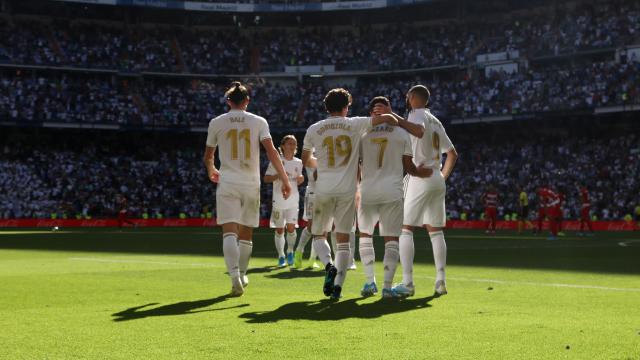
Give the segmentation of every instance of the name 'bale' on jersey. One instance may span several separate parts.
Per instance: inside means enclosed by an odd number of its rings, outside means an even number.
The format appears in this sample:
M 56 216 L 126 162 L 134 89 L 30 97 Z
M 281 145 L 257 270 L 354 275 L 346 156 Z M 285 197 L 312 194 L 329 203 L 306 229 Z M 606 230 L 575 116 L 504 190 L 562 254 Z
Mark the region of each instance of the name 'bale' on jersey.
M 267 121 L 263 118 L 252 113 L 240 110 L 230 110 L 230 111 L 211 120 L 209 124 L 208 133 L 206 144 L 210 147 L 217 147 L 220 161 L 220 182 L 252 186 L 260 186 L 260 142 L 271 137 Z

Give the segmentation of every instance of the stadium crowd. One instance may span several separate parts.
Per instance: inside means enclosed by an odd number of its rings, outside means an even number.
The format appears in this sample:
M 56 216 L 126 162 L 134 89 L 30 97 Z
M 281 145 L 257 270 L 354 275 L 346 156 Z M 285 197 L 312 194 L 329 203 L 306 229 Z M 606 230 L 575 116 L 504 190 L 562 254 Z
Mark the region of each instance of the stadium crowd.
M 215 188 L 208 181 L 202 162 L 203 143 L 199 148 L 192 138 L 179 142 L 138 138 L 127 146 L 116 140 L 102 139 L 98 145 L 96 140 L 76 138 L 72 140 L 51 140 L 40 143 L 12 141 L 5 144 L 0 157 L 0 218 L 49 218 L 53 213 L 58 217 L 113 217 L 117 212 L 116 194 L 125 194 L 133 216 L 166 217 L 188 217 L 215 216 Z M 537 201 L 535 191 L 537 186 L 548 185 L 566 194 L 565 218 L 577 218 L 579 210 L 578 185 L 585 185 L 589 189 L 593 205 L 592 214 L 603 220 L 621 219 L 640 203 L 640 182 L 640 139 L 636 133 L 621 136 L 577 137 L 511 135 L 507 137 L 494 135 L 489 131 L 480 136 L 477 132 L 467 133 L 450 128 L 449 132 L 461 156 L 449 182 L 447 198 L 448 215 L 452 218 L 479 219 L 482 213 L 481 195 L 486 190 L 477 184 L 495 185 L 499 193 L 499 217 L 517 212 L 517 199 L 520 185 L 527 191 L 534 207 Z M 269 217 L 271 201 L 271 186 L 263 183 L 261 216 Z M 263 158 L 262 171 L 268 163 Z M 69 141 L 77 142 L 75 146 L 68 146 Z M 304 136 L 299 133 L 299 145 Z
M 584 109 L 621 105 L 640 104 L 640 62 L 619 63 L 615 62 L 595 62 L 570 68 L 552 67 L 528 70 L 513 74 L 493 72 L 488 77 L 481 73 L 474 77 L 467 75 L 457 80 L 432 80 L 419 77 L 405 78 L 360 78 L 354 86 L 345 86 L 354 94 L 353 114 L 365 114 L 369 99 L 383 94 L 393 100 L 393 107 L 400 113 L 404 112 L 404 92 L 415 83 L 425 83 L 432 91 L 431 107 L 436 115 L 444 119 L 520 114 L 524 113 Z M 206 125 L 209 119 L 225 111 L 224 88 L 227 84 L 206 82 L 197 80 L 170 82 L 162 80 L 146 79 L 141 83 L 114 80 L 108 77 L 79 77 L 68 75 L 45 77 L 40 75 L 12 74 L 0 78 L 0 119 L 24 122 L 42 121 L 135 124 L 162 126 L 177 126 Z M 323 117 L 322 100 L 328 89 L 325 85 L 280 85 L 276 83 L 255 81 L 251 89 L 252 102 L 249 110 L 267 118 L 273 128 L 287 127 L 304 128 Z
M 337 70 L 389 70 L 410 69 L 448 65 L 467 65 L 474 62 L 476 54 L 509 50 L 520 50 L 527 58 L 544 55 L 560 55 L 584 50 L 609 48 L 637 44 L 640 36 L 640 4 L 627 0 L 608 2 L 580 3 L 573 9 L 560 7 L 553 13 L 510 14 L 504 18 L 467 20 L 463 23 L 455 20 L 436 24 L 390 24 L 377 26 L 365 25 L 348 29 L 314 28 L 291 28 L 287 30 L 266 28 L 250 30 L 174 27 L 148 24 L 132 25 L 121 23 L 104 24 L 79 20 L 69 22 L 57 19 L 25 20 L 0 19 L 0 61 L 18 64 L 53 65 L 133 71 L 222 74 L 244 74 L 250 71 L 283 71 L 285 65 L 335 65 Z M 251 63 L 259 64 L 261 68 L 251 67 Z

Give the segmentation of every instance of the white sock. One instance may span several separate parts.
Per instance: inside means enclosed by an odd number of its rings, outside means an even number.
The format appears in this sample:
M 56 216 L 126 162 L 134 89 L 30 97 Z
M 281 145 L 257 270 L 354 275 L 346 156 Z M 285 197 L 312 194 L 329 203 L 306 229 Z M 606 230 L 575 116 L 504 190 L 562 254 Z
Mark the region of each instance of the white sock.
M 349 267 L 351 267 L 355 262 L 356 239 L 355 233 L 356 232 L 350 232 L 349 235 L 350 254 L 350 258 Z
M 385 251 L 383 260 L 384 270 L 384 288 L 389 290 L 392 286 L 393 280 L 398 263 L 399 259 L 399 241 L 389 241 L 385 243 Z
M 414 255 L 415 251 L 414 248 L 413 233 L 412 231 L 403 229 L 401 234 L 399 238 L 399 252 L 400 260 L 403 270 L 403 279 L 402 283 L 406 285 L 413 285 L 413 267 Z
M 447 249 L 444 237 L 443 231 L 438 231 L 434 232 L 429 232 L 430 240 L 431 240 L 436 270 L 436 281 L 445 280 L 445 271 L 446 263 Z
M 334 282 L 334 285 L 343 287 L 342 286 L 345 280 L 349 264 L 349 243 L 337 243 L 336 259 L 335 264 L 337 271 L 337 275 Z
M 286 236 L 287 248 L 287 253 L 290 253 L 294 251 L 295 245 L 297 238 L 297 233 L 295 230 L 292 232 L 287 232 Z
M 284 232 L 283 234 L 279 234 L 275 232 L 274 236 L 276 251 L 277 249 L 278 256 L 279 258 L 285 256 L 284 249 L 285 245 L 285 241 Z
M 239 278 L 240 275 L 239 270 L 239 248 L 238 244 L 237 235 L 233 233 L 224 233 L 223 236 L 223 250 L 224 258 L 228 273 L 232 280 L 235 278 Z
M 326 238 L 314 238 L 313 242 L 313 246 L 317 255 L 322 263 L 326 266 L 331 263 L 332 263 L 331 250 L 327 241 Z
M 238 240 L 239 254 L 239 268 L 240 276 L 246 275 L 247 270 L 252 251 L 252 242 L 249 240 Z
M 315 252 L 315 248 L 312 244 L 311 248 L 310 257 L 309 255 L 309 260 L 311 260 L 315 262 L 315 261 L 317 257 L 316 250 Z
M 334 257 L 335 257 L 337 249 L 337 233 L 334 231 L 332 231 L 331 234 L 331 245 Z
M 304 253 L 305 248 L 312 235 L 311 234 L 309 230 L 305 227 L 302 231 L 299 238 L 299 241 L 296 247 L 296 252 L 299 252 Z
M 359 250 L 360 259 L 364 269 L 365 274 L 367 279 L 367 283 L 375 282 L 375 271 L 374 267 L 375 261 L 375 252 L 373 244 L 373 239 L 370 237 L 360 237 Z

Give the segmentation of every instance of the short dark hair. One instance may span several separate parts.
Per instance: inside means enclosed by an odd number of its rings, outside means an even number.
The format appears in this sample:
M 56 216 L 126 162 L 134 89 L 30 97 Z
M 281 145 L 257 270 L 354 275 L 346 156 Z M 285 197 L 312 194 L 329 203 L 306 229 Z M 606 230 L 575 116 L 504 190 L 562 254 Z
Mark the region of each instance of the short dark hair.
M 428 103 L 430 98 L 430 92 L 426 86 L 422 85 L 414 85 L 409 91 L 410 94 L 414 94 L 418 96 L 424 100 Z
M 389 107 L 390 103 L 389 99 L 383 96 L 376 96 L 378 97 L 374 97 L 369 103 L 368 107 L 368 111 L 370 114 L 373 110 L 376 104 L 383 104 Z
M 230 87 L 225 93 L 226 99 L 236 104 L 240 104 L 249 97 L 249 93 L 246 87 L 237 81 L 232 82 Z
M 325 97 L 324 100 L 325 109 L 329 112 L 338 112 L 351 105 L 352 101 L 352 97 L 350 93 L 345 89 L 341 88 L 337 88 L 329 91 Z

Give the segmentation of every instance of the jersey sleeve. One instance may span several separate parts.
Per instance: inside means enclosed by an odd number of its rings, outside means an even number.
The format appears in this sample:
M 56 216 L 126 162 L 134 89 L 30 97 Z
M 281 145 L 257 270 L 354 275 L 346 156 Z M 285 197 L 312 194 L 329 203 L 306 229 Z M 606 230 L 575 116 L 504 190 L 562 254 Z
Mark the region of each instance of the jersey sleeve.
M 444 128 L 440 123 L 436 128 L 436 132 L 438 133 L 440 140 L 440 151 L 441 153 L 445 153 L 453 149 L 454 149 L 454 147 L 446 132 Z
M 411 140 L 409 134 L 404 129 L 398 128 L 398 130 L 403 130 L 400 132 L 403 143 L 403 155 L 409 156 L 413 156 L 413 153 Z
M 303 150 L 313 151 L 314 147 L 313 127 L 310 127 L 307 131 L 304 138 L 303 143 Z
M 259 139 L 262 143 L 262 141 L 267 139 L 271 139 L 270 131 L 269 130 L 269 126 L 266 120 L 265 119 L 261 119 L 261 124 L 258 135 L 259 135 Z
M 215 130 L 214 121 L 213 119 L 209 124 L 207 137 L 206 142 L 206 146 L 211 147 L 216 147 L 218 143 L 217 134 Z
M 368 131 L 372 129 L 372 118 L 370 117 L 352 117 L 354 118 L 350 118 L 350 121 L 355 131 L 361 134 L 363 134 Z

